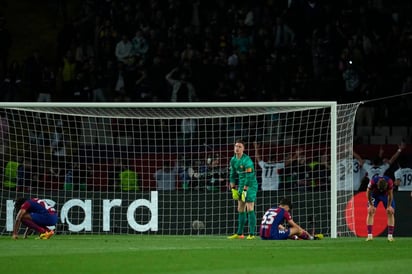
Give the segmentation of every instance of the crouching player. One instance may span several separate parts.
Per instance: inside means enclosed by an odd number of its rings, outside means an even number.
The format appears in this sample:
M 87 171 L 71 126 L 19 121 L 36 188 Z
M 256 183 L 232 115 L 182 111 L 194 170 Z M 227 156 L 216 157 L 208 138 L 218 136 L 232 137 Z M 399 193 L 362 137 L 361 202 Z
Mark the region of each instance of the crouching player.
M 260 228 L 260 237 L 265 240 L 278 240 L 295 239 L 295 237 L 299 237 L 299 239 L 310 240 L 319 240 L 323 238 L 323 234 L 317 234 L 313 236 L 306 231 L 293 221 L 292 217 L 289 212 L 293 208 L 291 203 L 287 198 L 282 198 L 278 207 L 273 207 L 267 210 L 263 216 Z M 285 220 L 288 224 L 289 228 L 286 228 L 282 225 Z
M 58 218 L 56 210 L 44 201 L 40 199 L 36 198 L 29 199 L 23 198 L 18 198 L 15 203 L 15 209 L 18 211 L 14 225 L 13 232 L 13 239 L 18 239 L 18 232 L 20 228 L 21 223 L 27 226 L 25 237 L 26 238 L 28 230 L 31 229 L 36 231 L 40 234 L 38 238 L 46 240 L 54 235 L 54 231 L 49 229 L 48 226 L 55 226 L 57 222 Z

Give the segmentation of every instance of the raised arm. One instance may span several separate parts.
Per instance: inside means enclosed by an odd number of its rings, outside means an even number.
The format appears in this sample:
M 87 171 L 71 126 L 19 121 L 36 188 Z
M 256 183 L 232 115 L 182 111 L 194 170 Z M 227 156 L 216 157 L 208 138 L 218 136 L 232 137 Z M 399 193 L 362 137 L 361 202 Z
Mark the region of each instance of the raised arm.
M 398 149 L 397 150 L 389 160 L 388 162 L 389 164 L 393 164 L 397 159 L 400 155 L 403 149 L 405 149 L 406 146 L 404 142 L 402 142 L 398 147 Z
M 353 150 L 353 157 L 359 161 L 360 166 L 363 166 L 364 162 L 364 161 L 360 155 L 358 154 Z
M 254 142 L 253 143 L 255 151 L 255 158 L 257 162 L 260 162 L 262 159 L 260 153 L 260 146 L 256 141 Z

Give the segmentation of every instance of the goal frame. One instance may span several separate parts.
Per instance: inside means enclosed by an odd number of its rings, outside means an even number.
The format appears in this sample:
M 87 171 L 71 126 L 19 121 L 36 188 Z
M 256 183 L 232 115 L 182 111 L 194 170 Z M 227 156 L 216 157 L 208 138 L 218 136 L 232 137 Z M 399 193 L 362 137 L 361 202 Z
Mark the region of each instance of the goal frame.
M 288 102 L 210 102 L 206 103 L 202 102 L 182 103 L 155 102 L 151 103 L 112 103 L 106 102 L 102 103 L 68 102 L 4 102 L 0 103 L 0 107 L 5 108 L 16 108 L 20 109 L 29 108 L 42 108 L 42 113 L 48 108 L 67 108 L 71 107 L 82 108 L 165 108 L 196 108 L 200 107 L 217 108 L 221 107 L 230 108 L 255 107 L 291 107 L 314 108 L 330 108 L 330 132 L 331 136 L 330 141 L 330 169 L 331 173 L 330 204 L 331 211 L 330 212 L 330 238 L 337 238 L 337 151 L 337 101 L 309 101 L 305 102 L 299 101 L 290 101 Z

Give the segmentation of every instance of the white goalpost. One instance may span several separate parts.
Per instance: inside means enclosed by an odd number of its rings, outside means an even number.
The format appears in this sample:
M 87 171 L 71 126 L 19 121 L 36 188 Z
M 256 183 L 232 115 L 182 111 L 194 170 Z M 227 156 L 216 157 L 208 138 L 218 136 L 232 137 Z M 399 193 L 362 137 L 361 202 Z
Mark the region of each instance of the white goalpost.
M 335 102 L 290 102 L 162 103 L 0 103 L 1 169 L 0 223 L 3 235 L 11 235 L 15 212 L 13 208 L 14 202 L 18 197 L 37 197 L 45 200 L 57 209 L 59 216 L 56 234 L 121 234 L 200 235 L 226 235 L 234 233 L 237 224 L 236 207 L 228 187 L 229 161 L 233 154 L 233 146 L 236 139 L 242 139 L 247 143 L 245 152 L 255 160 L 256 175 L 260 186 L 255 209 L 259 224 L 266 209 L 277 204 L 282 197 L 289 197 L 294 205 L 292 212 L 295 221 L 312 233 L 322 233 L 332 238 L 356 235 L 349 228 L 354 219 L 350 204 L 353 193 L 352 164 L 353 130 L 358 103 L 339 105 Z

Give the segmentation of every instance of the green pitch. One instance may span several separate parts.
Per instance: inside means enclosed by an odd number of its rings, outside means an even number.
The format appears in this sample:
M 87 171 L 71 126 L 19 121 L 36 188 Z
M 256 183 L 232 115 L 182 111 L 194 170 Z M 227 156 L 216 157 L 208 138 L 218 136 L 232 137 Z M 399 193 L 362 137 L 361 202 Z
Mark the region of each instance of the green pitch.
M 371 242 L 366 242 L 360 238 L 346 238 L 332 239 L 326 238 L 320 241 L 265 241 L 258 239 L 250 241 L 244 240 L 228 240 L 224 237 L 212 236 L 155 236 L 151 235 L 99 236 L 66 236 L 58 235 L 49 240 L 21 239 L 16 241 L 7 236 L 0 236 L 0 273 L 42 273 L 56 273 L 60 274 L 91 273 L 206 273 L 210 274 L 219 273 L 253 273 L 348 273 L 352 274 L 359 273 L 411 273 L 412 263 L 411 249 L 412 245 L 412 238 L 396 238 L 396 242 L 388 243 L 385 238 L 376 238 Z

